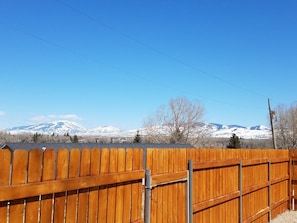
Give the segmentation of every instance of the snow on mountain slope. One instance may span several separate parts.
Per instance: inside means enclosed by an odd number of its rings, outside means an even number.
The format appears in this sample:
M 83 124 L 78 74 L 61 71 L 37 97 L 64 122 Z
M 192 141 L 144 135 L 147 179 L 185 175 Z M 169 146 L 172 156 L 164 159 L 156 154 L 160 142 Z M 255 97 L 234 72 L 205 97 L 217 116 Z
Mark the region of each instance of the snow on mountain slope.
M 24 126 L 10 128 L 5 130 L 12 134 L 25 133 L 30 133 L 53 134 L 57 134 L 62 135 L 67 133 L 72 134 L 80 134 L 88 131 L 87 130 L 87 129 L 74 122 L 69 121 L 65 121 L 61 120 L 63 121 L 57 121 L 42 123 L 41 124 Z
M 137 134 L 137 129 L 133 130 L 127 130 L 123 131 L 116 127 L 110 125 L 108 126 L 100 126 L 96 128 L 92 129 L 87 129 L 80 125 L 74 122 L 66 121 L 57 121 L 53 122 L 48 122 L 35 125 L 22 126 L 6 129 L 4 130 L 12 134 L 27 133 L 31 133 L 33 134 L 37 132 L 43 134 L 57 134 L 62 135 L 68 133 L 72 135 L 74 134 L 79 135 L 107 136 L 118 137 L 133 137 Z M 262 125 L 255 126 L 251 127 L 245 127 L 237 125 L 226 125 L 214 123 L 204 123 L 199 127 L 208 135 L 214 137 L 219 137 L 228 138 L 235 134 L 240 137 L 248 139 L 253 138 L 262 139 L 271 138 L 271 133 L 270 129 Z M 145 135 L 145 128 L 140 129 L 140 134 Z
M 237 125 L 224 125 L 211 123 L 205 125 L 206 131 L 213 137 L 219 137 L 228 138 L 232 136 L 232 134 L 236 134 L 239 137 L 248 139 L 253 138 L 262 139 L 266 139 L 271 137 L 271 132 L 269 128 L 262 125 L 255 126 L 251 127 L 245 127 Z
M 89 135 L 100 135 L 105 136 L 103 135 L 110 136 L 114 136 L 119 135 L 121 134 L 121 130 L 118 128 L 110 125 L 108 126 L 104 126 L 102 127 L 100 126 L 96 128 L 89 130 L 84 134 Z

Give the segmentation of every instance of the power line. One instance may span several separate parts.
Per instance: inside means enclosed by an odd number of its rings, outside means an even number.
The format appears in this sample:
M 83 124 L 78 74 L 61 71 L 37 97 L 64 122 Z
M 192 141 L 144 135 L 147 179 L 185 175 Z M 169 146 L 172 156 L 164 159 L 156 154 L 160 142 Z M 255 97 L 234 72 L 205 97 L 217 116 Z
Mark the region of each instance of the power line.
M 94 17 L 89 15 L 86 13 L 60 0 L 55 0 L 80 14 L 85 16 L 90 19 L 94 21 L 98 24 L 118 33 L 122 36 L 135 42 L 144 47 L 149 49 L 174 61 L 185 66 L 186 67 L 190 68 L 195 71 L 199 71 L 201 73 L 206 76 L 210 76 L 213 78 L 230 85 L 233 86 L 234 84 L 219 77 L 211 74 L 200 69 L 199 69 L 192 65 L 176 58 L 168 54 L 163 52 L 160 50 L 143 43 L 132 37 L 100 21 Z M 92 62 L 98 63 L 98 61 L 88 55 L 78 53 L 74 50 L 57 43 L 49 40 L 33 33 L 24 30 L 19 28 L 15 28 L 9 27 L 11 29 L 21 33 L 35 39 L 39 41 L 63 50 L 67 51 L 76 56 Z M 128 73 L 144 81 L 149 82 L 156 84 L 156 83 L 161 86 L 167 86 L 174 90 L 185 93 L 187 93 L 185 89 L 178 88 L 169 83 L 163 83 L 158 80 L 152 80 L 144 76 L 130 72 Z M 232 105 L 233 104 L 219 99 L 207 97 L 200 95 L 201 98 L 205 98 L 209 100 L 219 103 Z M 121 68 L 115 65 L 107 65 L 111 68 L 118 71 L 123 72 Z M 238 105 L 235 106 L 238 107 Z M 240 106 L 243 107 L 245 106 Z
M 179 59 L 163 51 L 141 41 L 140 41 L 132 36 L 127 34 L 112 26 L 111 26 L 104 22 L 90 15 L 82 10 L 77 8 L 70 4 L 60 0 L 55 0 L 59 3 L 81 15 L 86 17 L 91 20 L 95 22 L 99 25 L 119 34 L 119 35 L 136 43 L 141 46 L 161 55 L 186 67 L 190 68 L 191 70 L 196 71 L 203 75 L 207 77 L 210 77 L 228 85 L 232 87 L 237 86 L 238 88 L 238 84 L 235 85 L 235 83 L 225 80 L 225 79 L 204 70 L 193 65 L 189 63 Z M 257 92 L 245 87 L 241 86 L 239 86 L 241 89 L 254 94 L 258 96 L 260 95 L 263 97 L 268 98 L 260 92 Z

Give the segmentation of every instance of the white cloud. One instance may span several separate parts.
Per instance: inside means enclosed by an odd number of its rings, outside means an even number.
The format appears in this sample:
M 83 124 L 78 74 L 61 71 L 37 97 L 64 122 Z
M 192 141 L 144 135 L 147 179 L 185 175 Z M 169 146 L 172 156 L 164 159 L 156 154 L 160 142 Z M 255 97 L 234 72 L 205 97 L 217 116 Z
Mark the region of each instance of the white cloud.
M 83 119 L 75 114 L 67 114 L 59 115 L 55 115 L 51 114 L 53 115 L 44 115 L 36 116 L 30 119 L 35 122 L 45 122 L 57 120 L 81 120 Z
M 74 114 L 68 114 L 64 115 L 60 115 L 60 118 L 66 119 L 77 120 L 82 120 L 82 118 Z
M 7 114 L 3 111 L 0 111 L 0 116 L 3 116 Z

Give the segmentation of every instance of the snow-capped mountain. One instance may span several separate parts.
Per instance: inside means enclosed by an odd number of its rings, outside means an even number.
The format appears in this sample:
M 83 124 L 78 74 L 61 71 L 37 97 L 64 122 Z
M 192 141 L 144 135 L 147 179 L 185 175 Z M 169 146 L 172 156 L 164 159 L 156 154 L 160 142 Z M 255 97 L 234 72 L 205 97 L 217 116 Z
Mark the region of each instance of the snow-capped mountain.
M 107 126 L 100 126 L 96 128 L 88 130 L 85 134 L 86 135 L 94 135 L 111 136 L 117 136 L 121 135 L 121 131 L 122 132 L 119 128 L 109 125 Z
M 271 131 L 268 127 L 261 125 L 250 127 L 245 127 L 237 125 L 225 125 L 213 123 L 206 123 L 203 127 L 207 133 L 213 137 L 217 137 L 228 138 L 232 136 L 232 134 L 236 134 L 239 137 L 248 139 L 252 138 L 259 139 L 266 139 L 271 137 Z
M 61 120 L 63 121 L 59 121 L 47 122 L 43 123 L 34 125 L 22 126 L 6 129 L 4 129 L 12 134 L 27 133 L 32 133 L 51 134 L 57 134 L 62 135 L 67 133 L 72 134 L 79 134 L 85 132 L 87 132 L 87 129 L 80 125 L 74 122 Z
M 61 135 L 69 133 L 71 135 L 80 135 L 101 136 L 124 137 L 134 137 L 137 131 L 139 130 L 141 135 L 145 134 L 145 129 L 141 128 L 142 129 L 129 130 L 122 130 L 116 127 L 110 125 L 108 126 L 100 126 L 96 128 L 92 129 L 88 129 L 74 122 L 68 121 L 56 121 L 52 122 L 48 122 L 35 125 L 22 126 L 5 129 L 5 131 L 12 133 L 10 134 L 30 133 L 53 134 L 57 134 Z M 261 125 L 250 127 L 245 127 L 237 125 L 226 125 L 214 123 L 204 123 L 198 128 L 202 128 L 203 132 L 210 136 L 215 137 L 219 137 L 228 138 L 235 134 L 240 137 L 248 139 L 253 138 L 262 139 L 271 138 L 271 133 L 270 128 Z

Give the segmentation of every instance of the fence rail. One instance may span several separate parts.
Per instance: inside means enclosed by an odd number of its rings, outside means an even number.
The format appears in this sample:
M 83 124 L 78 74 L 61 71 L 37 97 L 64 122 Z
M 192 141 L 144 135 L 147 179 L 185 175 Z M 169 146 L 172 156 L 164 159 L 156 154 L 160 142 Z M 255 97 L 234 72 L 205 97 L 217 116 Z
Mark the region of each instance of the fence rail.
M 144 173 L 140 162 L 142 155 L 142 150 L 138 149 L 85 149 L 81 150 L 77 149 L 61 149 L 56 151 L 50 149 L 43 152 L 40 150 L 31 150 L 30 152 L 23 150 L 17 150 L 12 154 L 9 150 L 0 151 L 0 159 L 3 165 L 0 171 L 0 222 L 104 222 L 142 222 L 142 180 Z
M 13 152 L 5 149 L 0 151 L 1 166 L 0 171 L 0 222 L 140 222 L 178 222 L 267 222 L 289 208 L 293 208 L 295 203 L 291 201 L 295 198 L 291 191 L 296 187 L 297 169 L 293 164 L 295 163 L 294 152 L 287 150 L 266 150 L 262 149 L 252 150 L 175 148 L 126 148 L 62 149 L 55 150 L 51 149 L 17 150 Z

